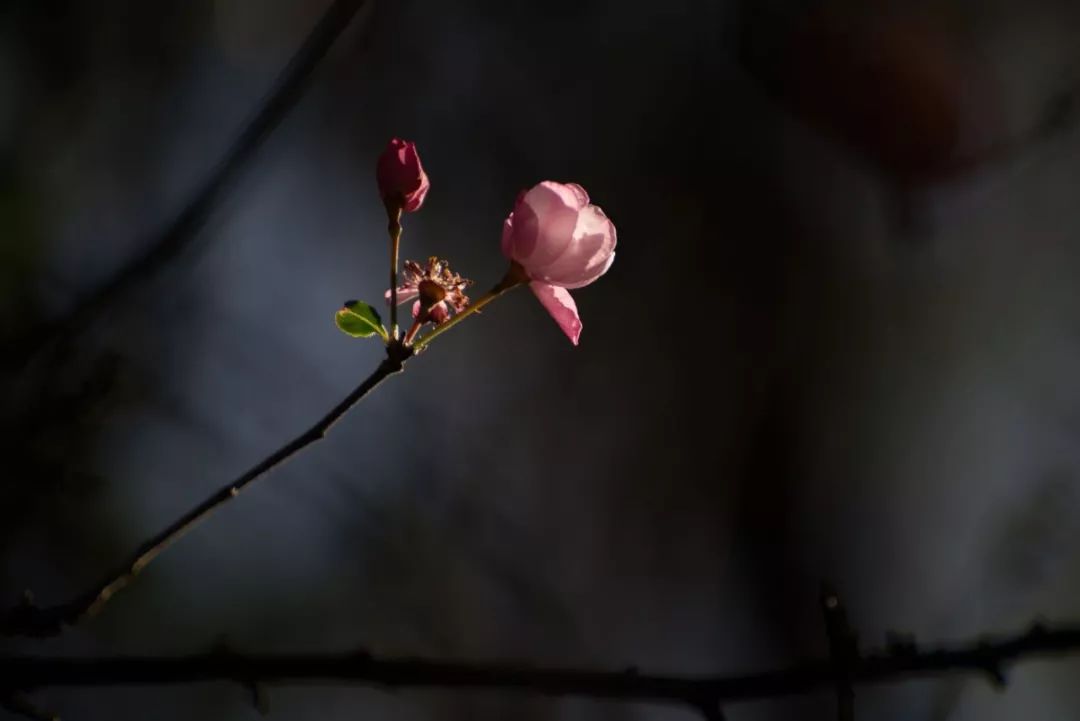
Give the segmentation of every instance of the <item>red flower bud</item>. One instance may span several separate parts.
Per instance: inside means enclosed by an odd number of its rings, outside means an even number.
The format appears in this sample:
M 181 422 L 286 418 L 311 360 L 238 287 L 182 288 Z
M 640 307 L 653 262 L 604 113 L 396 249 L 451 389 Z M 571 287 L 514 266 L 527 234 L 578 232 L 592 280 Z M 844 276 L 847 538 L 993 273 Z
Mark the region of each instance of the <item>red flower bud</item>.
M 386 149 L 377 160 L 376 177 L 380 193 L 388 206 L 399 207 L 406 212 L 413 212 L 420 208 L 430 187 L 428 176 L 423 169 L 414 143 L 395 138 L 389 142 Z

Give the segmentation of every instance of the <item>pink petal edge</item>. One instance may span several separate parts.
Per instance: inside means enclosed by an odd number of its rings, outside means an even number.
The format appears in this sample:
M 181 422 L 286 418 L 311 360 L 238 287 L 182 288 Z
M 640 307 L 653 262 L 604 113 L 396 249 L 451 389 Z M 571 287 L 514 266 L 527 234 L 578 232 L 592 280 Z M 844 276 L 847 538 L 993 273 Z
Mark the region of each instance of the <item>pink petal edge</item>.
M 512 211 L 509 216 L 505 219 L 501 239 L 501 250 L 504 256 L 508 259 L 512 259 L 513 251 L 513 224 L 514 212 Z
M 569 189 L 576 197 L 578 203 L 578 207 L 581 208 L 589 204 L 589 197 L 586 191 L 581 185 L 574 183 L 565 183 L 565 187 Z
M 573 298 L 566 289 L 537 281 L 530 282 L 530 287 L 534 294 L 574 345 L 577 347 L 582 328 L 582 324 Z
M 404 286 L 398 288 L 397 295 L 398 305 L 401 305 L 418 296 L 419 292 L 418 289 Z M 384 295 L 385 301 L 389 304 L 391 301 L 391 294 L 390 290 L 387 290 Z

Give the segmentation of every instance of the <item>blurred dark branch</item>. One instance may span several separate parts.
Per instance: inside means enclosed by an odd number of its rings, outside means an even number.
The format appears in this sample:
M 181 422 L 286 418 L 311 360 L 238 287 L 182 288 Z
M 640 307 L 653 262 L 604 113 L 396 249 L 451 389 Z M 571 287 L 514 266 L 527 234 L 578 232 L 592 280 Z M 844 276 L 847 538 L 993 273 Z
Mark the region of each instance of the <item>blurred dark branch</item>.
M 334 423 L 385 379 L 403 370 L 403 364 L 412 354 L 412 350 L 400 345 L 391 345 L 386 358 L 373 373 L 313 426 L 219 490 L 158 534 L 146 541 L 116 570 L 86 592 L 62 605 L 45 608 L 38 608 L 29 593 L 22 603 L 0 616 L 0 636 L 48 637 L 60 634 L 65 626 L 76 624 L 84 618 L 95 615 L 118 592 L 128 585 L 160 554 L 220 508 L 235 498 L 247 487 L 309 446 L 325 437 Z M 0 672 L 0 684 L 7 680 Z
M 229 680 L 243 685 L 324 682 L 357 684 L 392 689 L 427 687 L 512 690 L 556 696 L 574 696 L 683 705 L 699 710 L 709 719 L 720 719 L 719 708 L 730 703 L 775 698 L 834 688 L 836 680 L 833 660 L 826 659 L 761 673 L 721 677 L 646 675 L 634 669 L 612 672 L 446 662 L 414 658 L 376 658 L 364 652 L 324 655 L 256 656 L 220 653 L 174 657 L 51 658 L 18 656 L 0 658 L 0 678 L 9 687 L 25 691 L 60 686 L 169 685 Z M 1053 631 L 1038 623 L 1020 635 L 919 651 L 913 644 L 891 645 L 888 649 L 853 660 L 849 668 L 851 684 L 893 682 L 948 673 L 983 673 L 1000 680 L 1003 665 L 1028 657 L 1080 651 L 1080 627 L 1063 627 Z
M 82 330 L 108 306 L 136 286 L 149 279 L 186 249 L 196 237 L 214 210 L 266 140 L 299 101 L 308 81 L 335 41 L 368 0 L 335 0 L 315 26 L 281 73 L 274 87 L 258 111 L 189 202 L 159 235 L 142 243 L 142 251 L 119 269 L 90 295 L 74 303 L 70 311 L 54 320 L 36 327 L 10 345 L 7 360 L 15 367 L 21 368 L 51 342 Z

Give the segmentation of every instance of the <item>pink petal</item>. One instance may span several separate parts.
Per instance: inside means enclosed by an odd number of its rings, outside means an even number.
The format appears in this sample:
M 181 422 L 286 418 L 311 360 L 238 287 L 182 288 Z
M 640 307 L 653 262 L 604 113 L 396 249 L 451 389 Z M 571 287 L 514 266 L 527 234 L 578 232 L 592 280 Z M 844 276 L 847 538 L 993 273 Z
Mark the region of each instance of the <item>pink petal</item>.
M 422 168 L 419 168 L 419 178 L 415 189 L 405 194 L 405 204 L 403 208 L 404 212 L 414 212 L 421 207 L 430 189 L 430 181 L 428 176 Z M 420 164 L 418 158 L 416 163 Z
M 530 283 L 530 287 L 538 299 L 574 345 L 577 346 L 582 327 L 575 303 L 569 292 L 565 289 L 545 283 L 535 281 Z
M 513 224 L 514 212 L 511 212 L 504 222 L 503 230 L 501 240 L 501 249 L 504 256 L 508 259 L 512 259 L 513 247 Z
M 589 193 L 575 182 L 556 182 L 552 180 L 545 180 L 525 194 L 525 201 L 535 206 L 535 200 L 539 198 L 539 194 L 534 192 L 543 189 L 544 194 L 553 193 L 562 204 L 577 210 L 589 203 Z
M 590 274 L 583 277 L 580 281 L 563 286 L 570 290 L 584 287 L 594 282 L 606 273 L 613 264 L 616 255 L 613 251 L 607 258 L 602 265 L 598 266 Z
M 590 284 L 606 272 L 613 261 L 616 239 L 615 227 L 598 206 L 588 205 L 579 212 L 572 240 L 561 255 L 545 266 L 530 266 L 529 270 L 534 277 L 565 288 L 578 288 Z
M 450 313 L 448 308 L 445 302 L 438 302 L 429 310 L 429 320 L 436 324 L 441 324 L 445 322 L 449 319 Z
M 430 181 L 421 164 L 415 143 L 393 138 L 379 157 L 376 164 L 376 178 L 382 197 L 390 199 L 399 199 L 402 204 L 402 209 L 407 212 L 412 212 L 420 208 L 430 187 Z
M 411 286 L 399 286 L 397 290 L 397 296 L 398 306 L 418 296 L 419 294 L 418 288 Z M 391 301 L 391 294 L 390 290 L 387 290 L 384 295 L 385 301 L 389 304 Z
M 585 206 L 589 203 L 589 196 L 582 186 L 574 183 L 568 183 L 563 186 L 570 190 L 575 195 L 577 202 L 577 206 L 579 209 Z
M 571 241 L 576 223 L 579 196 L 567 186 L 549 181 L 545 181 L 531 188 L 519 201 L 514 210 L 512 231 L 510 235 L 511 257 L 527 268 L 533 265 L 546 265 L 561 255 Z

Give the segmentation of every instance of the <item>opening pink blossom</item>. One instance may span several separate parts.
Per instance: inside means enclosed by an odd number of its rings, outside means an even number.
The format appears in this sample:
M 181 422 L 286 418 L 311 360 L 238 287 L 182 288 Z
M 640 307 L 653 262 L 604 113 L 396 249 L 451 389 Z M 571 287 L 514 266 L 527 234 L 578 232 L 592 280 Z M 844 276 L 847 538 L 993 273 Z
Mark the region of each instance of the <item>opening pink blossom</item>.
M 502 253 L 520 266 L 529 280 L 532 291 L 571 341 L 577 346 L 582 327 L 575 303 L 568 290 L 584 287 L 595 281 L 609 269 L 614 261 L 616 241 L 615 227 L 599 207 L 589 203 L 589 197 L 581 185 L 544 181 L 520 195 L 513 210 L 504 223 L 502 238 Z

